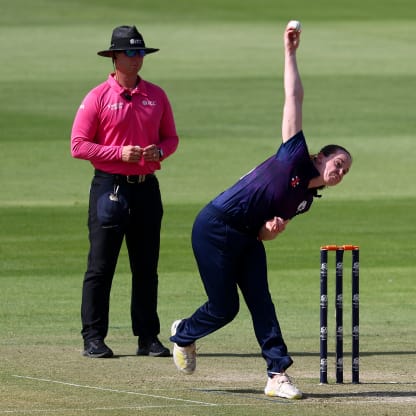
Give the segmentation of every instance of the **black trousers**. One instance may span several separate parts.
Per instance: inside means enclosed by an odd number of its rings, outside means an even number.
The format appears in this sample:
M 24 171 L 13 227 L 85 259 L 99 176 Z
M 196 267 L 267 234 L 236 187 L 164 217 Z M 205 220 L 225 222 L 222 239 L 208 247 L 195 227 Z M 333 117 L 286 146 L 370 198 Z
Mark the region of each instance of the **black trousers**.
M 83 283 L 81 312 L 82 326 L 82 335 L 85 343 L 97 339 L 103 339 L 107 336 L 109 323 L 110 292 L 119 254 L 124 238 L 126 242 L 132 276 L 132 285 L 130 310 L 133 334 L 140 337 L 157 336 L 160 331 L 160 324 L 157 312 L 158 282 L 157 270 L 159 257 L 160 241 L 160 233 L 163 210 L 158 180 L 155 175 L 148 175 L 144 182 L 128 183 L 126 177 L 118 175 L 110 175 L 97 170 L 91 183 L 88 218 L 89 237 L 90 247 L 88 257 L 88 263 Z M 115 185 L 119 185 L 119 192 L 127 199 L 129 207 L 129 215 L 126 223 L 117 227 L 109 228 L 102 227 L 97 218 L 97 199 L 106 192 L 113 189 Z

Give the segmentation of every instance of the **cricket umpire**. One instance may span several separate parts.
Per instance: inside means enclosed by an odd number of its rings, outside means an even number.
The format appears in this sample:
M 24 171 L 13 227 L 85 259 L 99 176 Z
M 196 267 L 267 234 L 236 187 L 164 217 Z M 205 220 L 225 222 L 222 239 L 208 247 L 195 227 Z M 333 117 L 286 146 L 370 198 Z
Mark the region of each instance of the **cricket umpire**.
M 120 250 L 125 238 L 132 277 L 131 306 L 131 318 L 133 334 L 138 337 L 137 355 L 169 356 L 170 352 L 159 340 L 160 325 L 157 309 L 158 287 L 158 266 L 163 209 L 158 179 L 155 174 L 165 160 L 176 151 L 179 140 L 170 103 L 166 94 L 162 88 L 141 78 L 138 74 L 147 56 L 160 50 L 147 47 L 142 36 L 135 26 L 120 26 L 113 29 L 110 47 L 97 53 L 112 60 L 114 72 L 110 73 L 107 80 L 94 88 L 86 95 L 77 112 L 73 124 L 71 136 L 71 151 L 73 157 L 90 161 L 94 169 L 90 191 L 88 217 L 89 240 L 90 244 L 82 291 L 81 315 L 84 346 L 83 355 L 92 358 L 107 358 L 113 356 L 113 352 L 104 342 L 108 332 L 109 318 L 110 292 Z

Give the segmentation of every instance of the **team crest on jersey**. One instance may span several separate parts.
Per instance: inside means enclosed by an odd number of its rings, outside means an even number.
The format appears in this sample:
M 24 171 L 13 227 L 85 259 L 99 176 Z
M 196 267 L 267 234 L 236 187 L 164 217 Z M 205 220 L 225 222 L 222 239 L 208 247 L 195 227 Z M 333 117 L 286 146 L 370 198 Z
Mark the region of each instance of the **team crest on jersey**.
M 305 200 L 303 201 L 298 205 L 297 210 L 296 212 L 298 213 L 304 211 L 307 205 L 307 201 Z
M 296 188 L 299 184 L 300 182 L 300 178 L 297 176 L 293 177 L 291 179 L 290 185 L 291 183 L 292 188 Z

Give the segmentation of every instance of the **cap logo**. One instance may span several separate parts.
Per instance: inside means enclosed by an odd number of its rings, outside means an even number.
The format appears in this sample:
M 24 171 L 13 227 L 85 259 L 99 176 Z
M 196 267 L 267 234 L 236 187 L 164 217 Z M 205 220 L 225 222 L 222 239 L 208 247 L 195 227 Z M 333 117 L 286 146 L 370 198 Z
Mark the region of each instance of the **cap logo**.
M 130 39 L 130 45 L 142 44 L 142 40 L 140 39 Z

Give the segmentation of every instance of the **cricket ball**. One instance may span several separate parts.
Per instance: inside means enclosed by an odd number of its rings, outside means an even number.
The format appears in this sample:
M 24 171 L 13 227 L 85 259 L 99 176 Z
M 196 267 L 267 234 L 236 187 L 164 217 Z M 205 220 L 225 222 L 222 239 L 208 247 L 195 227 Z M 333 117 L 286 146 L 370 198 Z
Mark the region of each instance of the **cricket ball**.
M 288 27 L 291 28 L 295 29 L 298 33 L 299 32 L 301 31 L 301 23 L 299 21 L 295 20 L 291 20 L 288 24 Z

